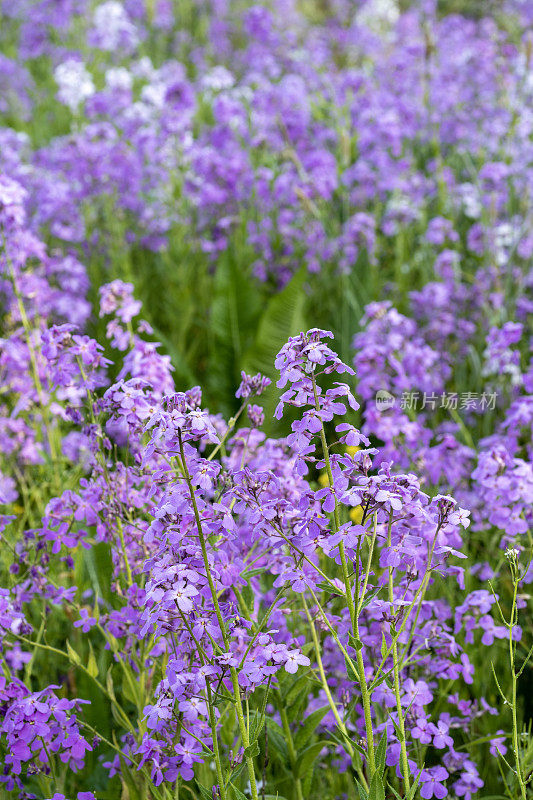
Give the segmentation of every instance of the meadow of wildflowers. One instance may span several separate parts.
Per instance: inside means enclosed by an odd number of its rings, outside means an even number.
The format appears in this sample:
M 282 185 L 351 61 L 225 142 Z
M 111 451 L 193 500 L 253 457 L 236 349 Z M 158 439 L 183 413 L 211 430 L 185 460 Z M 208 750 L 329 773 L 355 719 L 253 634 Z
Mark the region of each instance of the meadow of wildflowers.
M 460 800 L 533 799 L 533 551 L 533 1 L 524 0 L 0 0 L 0 800 Z

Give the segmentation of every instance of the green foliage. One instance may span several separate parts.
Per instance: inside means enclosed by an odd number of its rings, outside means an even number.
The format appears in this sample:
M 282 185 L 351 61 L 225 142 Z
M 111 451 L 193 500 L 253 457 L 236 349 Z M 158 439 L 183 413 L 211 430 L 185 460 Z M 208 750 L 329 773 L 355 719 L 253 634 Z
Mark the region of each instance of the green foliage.
M 268 435 L 274 435 L 279 428 L 273 420 L 273 414 L 279 398 L 279 392 L 274 384 L 276 379 L 274 360 L 281 347 L 289 338 L 307 329 L 305 314 L 306 298 L 304 288 L 307 272 L 306 267 L 302 266 L 280 293 L 270 298 L 259 320 L 254 342 L 244 354 L 242 360 L 242 369 L 251 374 L 259 372 L 271 378 L 272 384 L 261 397 L 261 403 L 265 410 L 266 423 L 265 428 Z
M 306 717 L 302 726 L 297 731 L 294 737 L 294 743 L 297 750 L 301 750 L 306 746 L 319 724 L 330 709 L 329 706 L 324 706 L 311 713 Z
M 220 409 L 229 414 L 234 406 L 233 398 L 236 386 L 238 386 L 245 352 L 249 349 L 257 327 L 260 305 L 259 293 L 249 273 L 242 265 L 242 255 L 237 256 L 237 243 L 233 249 L 227 251 L 218 263 L 213 282 L 213 293 L 210 317 L 208 369 L 208 385 L 213 397 L 221 398 Z

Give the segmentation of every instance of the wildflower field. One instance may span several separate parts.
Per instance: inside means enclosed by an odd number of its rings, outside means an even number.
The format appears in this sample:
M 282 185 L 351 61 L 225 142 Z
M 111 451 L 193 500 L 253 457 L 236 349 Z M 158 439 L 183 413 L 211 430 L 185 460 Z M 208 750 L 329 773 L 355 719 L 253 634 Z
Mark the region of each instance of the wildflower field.
M 533 799 L 533 465 L 533 0 L 216 0 L 0 0 L 0 800 L 499 800 Z

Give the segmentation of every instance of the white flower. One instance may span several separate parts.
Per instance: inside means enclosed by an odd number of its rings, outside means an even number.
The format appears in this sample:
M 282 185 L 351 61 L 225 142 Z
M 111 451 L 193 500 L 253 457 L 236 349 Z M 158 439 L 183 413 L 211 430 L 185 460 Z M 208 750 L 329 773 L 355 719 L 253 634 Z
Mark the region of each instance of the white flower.
M 126 68 L 120 67 L 118 68 L 111 68 L 106 71 L 105 76 L 106 84 L 109 89 L 127 90 L 131 89 L 133 81 L 132 76 Z
M 54 72 L 54 76 L 59 88 L 57 98 L 74 112 L 78 109 L 79 105 L 94 93 L 95 87 L 91 76 L 82 62 L 74 59 L 69 59 L 57 66 Z
M 368 0 L 358 13 L 356 18 L 358 23 L 378 32 L 384 28 L 390 28 L 395 25 L 399 17 L 399 9 L 395 0 Z
M 466 216 L 471 219 L 476 219 L 480 217 L 482 209 L 479 190 L 471 183 L 465 182 L 458 187 L 458 190 L 463 210 Z
M 153 66 L 152 62 L 148 56 L 144 56 L 132 63 L 131 67 L 133 75 L 137 78 L 151 80 L 154 76 L 156 71 Z
M 511 247 L 514 243 L 516 238 L 516 232 L 510 223 L 502 223 L 495 227 L 495 243 L 496 247 L 501 248 Z
M 121 3 L 116 0 L 109 0 L 96 7 L 93 18 L 94 32 L 97 38 L 98 46 L 102 49 L 112 51 L 122 47 L 133 48 L 138 44 L 139 40 L 138 32 Z
M 204 75 L 201 81 L 202 88 L 214 91 L 218 91 L 231 88 L 235 82 L 234 75 L 223 66 L 216 66 Z
M 505 551 L 505 556 L 508 560 L 513 562 L 517 560 L 520 554 L 518 549 L 516 548 L 507 548 Z
M 149 105 L 154 106 L 159 109 L 164 108 L 165 99 L 167 88 L 163 82 L 155 82 L 144 86 L 141 91 L 141 98 L 143 102 Z

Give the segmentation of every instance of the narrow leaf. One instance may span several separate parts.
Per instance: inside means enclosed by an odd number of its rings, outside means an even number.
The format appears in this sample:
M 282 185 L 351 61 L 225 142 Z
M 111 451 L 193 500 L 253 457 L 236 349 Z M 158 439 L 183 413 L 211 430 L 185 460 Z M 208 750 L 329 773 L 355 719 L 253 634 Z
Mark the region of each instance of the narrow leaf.
M 382 778 L 383 778 L 385 772 L 386 766 L 387 740 L 387 732 L 385 727 L 385 729 L 378 745 L 375 756 L 376 760 L 376 768 L 379 772 Z
M 319 724 L 330 709 L 328 705 L 314 711 L 306 718 L 304 723 L 297 732 L 294 737 L 294 744 L 297 750 L 301 750 L 306 746 Z
M 381 777 L 378 771 L 376 770 L 371 780 L 369 788 L 369 800 L 385 800 L 385 792 L 383 782 Z

